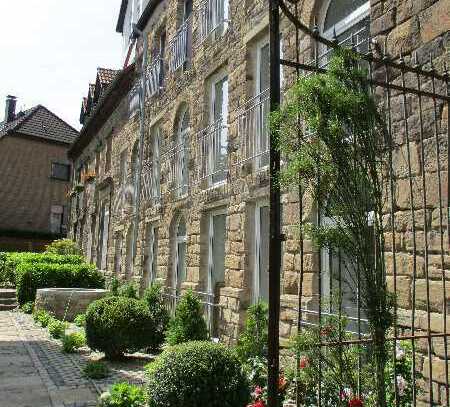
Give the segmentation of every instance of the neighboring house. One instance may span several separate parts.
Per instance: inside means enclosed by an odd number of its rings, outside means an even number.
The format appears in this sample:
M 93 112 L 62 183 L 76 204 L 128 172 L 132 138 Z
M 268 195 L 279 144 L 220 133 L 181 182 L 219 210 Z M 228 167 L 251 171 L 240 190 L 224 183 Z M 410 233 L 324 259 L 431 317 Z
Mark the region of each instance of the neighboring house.
M 76 130 L 42 105 L 38 105 L 23 112 L 15 113 L 16 99 L 9 95 L 6 101 L 5 120 L 0 123 L 0 251 L 25 250 L 40 251 L 51 240 L 65 236 L 67 232 L 68 206 L 69 199 L 67 195 L 70 187 L 71 166 L 67 156 L 68 148 L 78 135 Z
M 122 0 L 117 30 L 124 38 L 123 57 L 124 67 L 102 91 L 98 80 L 83 102 L 81 117 L 84 126 L 69 153 L 74 165 L 74 186 L 80 192 L 73 197 L 69 235 L 79 241 L 86 255 L 109 275 L 135 281 L 144 288 L 154 281 L 161 282 L 173 300 L 188 287 L 199 293 L 206 306 L 208 322 L 213 335 L 226 342 L 234 342 L 245 319 L 245 311 L 251 303 L 268 298 L 269 208 L 269 140 L 268 136 L 269 42 L 268 1 L 219 0 L 196 2 L 189 0 Z M 334 0 L 299 0 L 295 10 L 306 25 L 315 26 L 324 37 L 348 44 L 362 52 L 367 52 L 369 40 L 379 49 L 386 49 L 391 60 L 399 60 L 401 51 L 408 62 L 416 51 L 419 64 L 424 64 L 431 52 L 440 70 L 448 59 L 448 41 L 450 28 L 448 0 L 418 1 L 397 0 L 395 8 L 389 1 L 373 0 L 338 1 Z M 318 294 L 329 296 L 336 282 L 332 270 L 339 262 L 335 253 L 316 250 L 310 241 L 300 242 L 298 189 L 283 191 L 282 226 L 284 235 L 283 252 L 280 335 L 286 339 L 297 330 L 300 275 L 302 269 L 302 306 L 317 316 Z M 408 184 L 405 162 L 409 145 L 395 146 L 393 168 L 398 176 L 394 208 L 397 257 L 392 255 L 392 235 L 386 235 L 388 285 L 400 291 L 399 315 L 410 315 L 412 296 L 411 267 L 422 267 L 424 255 L 413 259 Z M 424 161 L 416 143 L 410 157 L 414 175 L 427 171 L 428 193 L 428 220 L 416 227 L 434 227 L 429 267 L 438 270 L 440 254 L 444 255 L 447 268 L 448 252 L 438 249 L 436 227 L 438 215 L 436 171 L 431 162 L 435 145 L 427 144 L 424 151 L 430 158 L 424 170 L 419 168 Z M 447 171 L 446 124 L 449 106 L 440 99 L 435 112 L 429 92 L 423 118 L 417 117 L 417 91 L 405 102 L 416 105 L 406 108 L 407 120 L 417 144 L 421 125 L 427 138 L 442 131 L 443 170 Z M 142 40 L 130 40 L 133 22 L 149 39 L 144 127 L 145 134 L 140 197 L 135 195 L 139 169 L 139 84 L 142 59 Z M 392 72 L 398 88 L 392 94 L 392 128 L 396 142 L 400 143 L 405 132 L 398 72 Z M 298 37 L 299 62 L 311 61 L 315 50 L 321 55 L 317 65 L 323 66 L 330 60 L 325 46 L 315 48 L 312 39 L 303 34 Z M 295 31 L 292 24 L 282 19 L 282 54 L 291 61 L 295 59 Z M 418 270 L 417 307 L 425 313 L 423 270 Z M 281 79 L 284 90 L 295 81 L 295 70 L 284 66 Z M 315 204 L 305 203 L 303 215 L 308 220 L 320 219 Z M 134 222 L 137 197 L 140 201 L 139 225 L 136 231 Z M 345 306 L 354 319 L 355 307 L 347 294 Z M 446 195 L 447 174 L 442 173 L 442 184 Z M 382 81 L 387 74 L 377 71 L 375 79 Z M 442 297 L 438 282 L 430 287 Z M 395 286 L 392 278 L 397 272 L 402 274 Z M 429 91 L 432 85 L 428 79 L 423 88 Z M 436 318 L 442 304 L 433 308 Z M 415 177 L 414 186 L 421 184 L 421 180 Z M 440 122 L 434 130 L 433 120 Z

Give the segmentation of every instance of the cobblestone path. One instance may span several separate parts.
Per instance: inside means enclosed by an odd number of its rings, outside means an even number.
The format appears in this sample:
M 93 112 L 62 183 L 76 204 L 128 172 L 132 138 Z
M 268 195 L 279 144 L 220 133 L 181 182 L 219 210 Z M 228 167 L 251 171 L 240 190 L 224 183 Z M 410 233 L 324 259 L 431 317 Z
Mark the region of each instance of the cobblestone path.
M 0 312 L 0 407 L 94 407 L 99 394 L 107 389 L 114 383 L 122 381 L 141 385 L 145 383 L 143 366 L 151 360 L 148 355 L 140 354 L 135 354 L 124 362 L 107 363 L 111 373 L 107 379 L 93 381 L 82 377 L 82 369 L 89 361 L 101 359 L 102 354 L 92 352 L 87 348 L 83 348 L 80 352 L 73 354 L 62 353 L 60 343 L 50 337 L 47 331 L 34 323 L 30 315 L 17 312 Z
M 33 324 L 28 316 L 18 313 L 0 312 L 0 407 L 88 407 L 95 406 L 98 392 L 95 385 L 82 377 L 80 368 L 70 355 L 62 353 L 59 346 L 55 341 L 45 338 L 44 331 Z

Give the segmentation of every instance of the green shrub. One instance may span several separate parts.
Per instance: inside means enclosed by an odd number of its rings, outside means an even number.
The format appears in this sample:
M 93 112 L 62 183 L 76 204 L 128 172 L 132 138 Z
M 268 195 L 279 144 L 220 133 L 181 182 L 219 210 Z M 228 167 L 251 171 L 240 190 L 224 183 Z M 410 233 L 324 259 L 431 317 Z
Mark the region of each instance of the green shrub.
M 119 286 L 117 291 L 117 295 L 120 296 L 130 298 L 138 299 L 138 293 L 136 285 L 133 283 L 126 283 L 124 284 Z
M 83 312 L 83 314 L 79 314 L 74 318 L 74 322 L 76 326 L 80 327 L 84 327 L 86 323 L 86 316 Z
M 110 392 L 103 393 L 100 397 L 99 404 L 100 407 L 144 407 L 145 403 L 145 394 L 144 390 L 140 387 L 124 382 L 120 383 L 117 383 L 113 385 Z
M 109 296 L 93 302 L 89 306 L 86 313 L 86 331 L 87 343 L 91 349 L 104 352 L 107 358 L 112 359 L 121 357 L 126 352 L 131 353 L 150 346 L 154 343 L 155 324 L 145 303 L 139 300 L 123 297 Z
M 96 379 L 96 380 L 105 378 L 109 376 L 109 370 L 106 364 L 102 362 L 96 361 L 91 361 L 93 362 L 88 362 L 88 363 L 83 369 L 83 376 L 92 379 Z
M 108 286 L 109 289 L 112 295 L 119 295 L 118 292 L 120 286 L 120 282 L 118 278 L 117 280 L 117 277 L 113 277 Z
M 146 367 L 149 378 L 148 385 L 149 407 L 197 407 L 201 406 L 216 407 L 245 407 L 249 401 L 250 393 L 248 381 L 242 371 L 241 366 L 234 352 L 222 345 L 209 342 L 190 342 L 168 348 L 152 363 Z
M 50 244 L 46 246 L 46 252 L 49 253 L 64 255 L 82 255 L 82 252 L 79 247 L 77 243 L 69 239 L 60 239 L 54 241 Z
M 28 314 L 32 314 L 34 309 L 34 302 L 30 301 L 31 302 L 27 302 L 20 307 L 20 308 L 24 313 Z
M 3 254 L 3 261 L 0 259 L 0 283 L 6 284 L 15 285 L 15 275 L 18 265 L 22 263 L 31 263 L 33 264 L 38 263 L 67 264 L 65 263 L 74 264 L 81 264 L 85 261 L 82 256 L 74 255 L 68 255 L 64 256 L 50 253 L 19 252 L 12 252 Z
M 204 340 L 208 339 L 208 335 L 206 323 L 203 317 L 202 306 L 199 298 L 189 289 L 181 299 L 176 308 L 175 314 L 170 321 L 166 337 L 167 341 L 170 345 L 174 345 L 189 341 Z
M 67 327 L 65 322 L 61 321 L 58 320 L 52 317 L 51 317 L 48 323 L 47 327 L 50 334 L 53 338 L 57 339 L 62 338 L 65 332 L 66 327 Z
M 75 332 L 68 335 L 64 335 L 62 338 L 63 351 L 67 353 L 72 353 L 74 352 L 81 347 L 85 345 L 86 341 L 85 336 L 83 333 L 79 332 Z
M 38 323 L 44 328 L 48 326 L 49 321 L 53 318 L 52 314 L 44 310 L 37 310 L 33 315 L 34 320 Z
M 38 263 L 27 263 L 23 262 L 18 264 L 16 272 L 16 288 L 19 305 L 29 301 L 34 301 L 37 288 L 55 287 L 68 288 L 72 287 L 91 288 L 102 288 L 104 285 L 104 277 L 93 265 L 85 264 L 80 264 Z
M 157 284 L 153 284 L 144 291 L 143 300 L 147 305 L 155 325 L 153 339 L 153 343 L 149 345 L 150 351 L 154 351 L 158 350 L 164 341 L 165 335 L 169 321 L 169 314 L 164 304 L 164 300 L 162 295 L 161 286 Z
M 249 307 L 244 330 L 240 335 L 237 342 L 236 351 L 239 358 L 243 363 L 253 358 L 261 358 L 267 356 L 268 330 L 268 308 L 267 304 L 263 302 L 259 302 Z

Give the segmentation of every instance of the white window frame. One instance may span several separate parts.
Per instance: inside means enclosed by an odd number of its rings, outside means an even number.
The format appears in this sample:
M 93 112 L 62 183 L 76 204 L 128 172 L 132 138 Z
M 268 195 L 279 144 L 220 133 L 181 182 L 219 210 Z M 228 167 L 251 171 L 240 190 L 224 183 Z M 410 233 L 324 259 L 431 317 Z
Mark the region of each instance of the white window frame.
M 270 207 L 268 202 L 264 200 L 256 203 L 254 213 L 254 231 L 255 235 L 254 244 L 254 265 L 253 288 L 253 302 L 256 303 L 261 300 L 261 272 L 260 267 L 261 245 L 261 226 L 260 222 L 261 216 L 261 211 L 263 207 Z
M 267 45 L 269 45 L 269 37 L 265 36 L 264 38 L 257 42 L 256 47 L 256 74 L 255 93 L 255 97 L 259 96 L 259 103 L 269 103 L 263 101 L 269 97 L 267 92 L 269 88 L 265 89 L 261 89 L 261 67 L 262 49 Z M 258 153 L 256 157 L 256 168 L 260 171 L 265 169 L 269 167 L 269 162 L 263 166 L 262 161 L 262 155 L 269 154 L 269 150 L 263 154 L 261 152 L 261 141 L 262 134 L 258 134 L 256 138 L 256 147 Z M 262 131 L 262 122 L 261 124 L 261 128 L 256 131 Z M 268 147 L 270 144 L 269 135 L 268 137 Z M 268 125 L 269 117 L 266 118 Z M 261 105 L 262 110 L 264 105 Z
M 359 7 L 350 14 L 344 19 L 340 21 L 333 27 L 324 32 L 324 26 L 327 13 L 331 3 L 334 0 L 327 0 L 323 5 L 321 9 L 320 15 L 322 16 L 320 29 L 324 37 L 328 38 L 332 38 L 334 35 L 334 29 L 336 32 L 336 36 L 338 36 L 355 25 L 369 16 L 370 16 L 370 1 L 366 1 L 363 5 Z
M 225 132 L 226 144 L 226 149 L 228 149 L 229 136 L 228 127 L 229 105 L 229 77 L 228 72 L 222 71 L 212 76 L 210 88 L 210 102 L 209 121 L 211 128 L 215 126 L 220 122 L 221 130 Z M 222 108 L 225 107 L 225 115 L 223 111 L 221 111 L 221 120 L 215 120 L 215 113 L 216 89 L 217 84 L 225 79 L 226 77 L 226 96 L 227 94 L 226 105 L 222 105 Z M 227 176 L 222 180 L 214 182 L 214 173 L 208 177 L 208 182 L 209 186 L 216 186 L 224 184 L 227 182 Z M 209 160 L 211 169 L 215 168 L 216 163 L 214 159 L 215 154 L 212 148 L 210 148 L 208 160 Z M 228 151 L 224 154 L 227 161 L 228 159 Z M 228 171 L 228 161 L 226 167 L 224 171 Z M 224 93 L 222 88 L 222 97 Z
M 208 218 L 209 225 L 208 228 L 208 264 L 207 287 L 207 319 L 209 327 L 209 331 L 212 332 L 213 327 L 214 307 L 211 303 L 218 303 L 214 297 L 215 293 L 212 285 L 214 268 L 213 253 L 214 231 L 214 217 L 219 216 L 227 216 L 227 208 L 222 208 L 210 212 Z M 226 243 L 226 224 L 225 227 L 225 236 L 224 240 Z
M 179 246 L 180 242 L 185 244 L 185 274 L 187 271 L 187 263 L 186 265 L 187 257 L 187 224 L 185 219 L 181 214 L 177 219 L 174 229 L 173 234 L 174 232 L 174 242 L 175 246 L 174 248 L 173 279 L 172 284 L 173 282 L 173 293 L 176 297 L 181 289 L 182 281 L 179 280 Z M 181 221 L 184 221 L 186 229 L 186 232 L 184 236 L 178 236 L 178 229 Z
M 156 279 L 157 274 L 154 268 L 155 258 L 155 248 L 156 250 L 156 259 L 158 258 L 157 253 L 158 255 L 158 245 L 159 235 L 155 243 L 155 230 L 158 230 L 158 226 L 155 224 L 148 224 L 147 227 L 147 251 L 148 249 L 147 255 L 147 259 L 145 267 L 148 271 L 149 285 L 153 284 Z M 154 246 L 156 242 L 156 247 Z

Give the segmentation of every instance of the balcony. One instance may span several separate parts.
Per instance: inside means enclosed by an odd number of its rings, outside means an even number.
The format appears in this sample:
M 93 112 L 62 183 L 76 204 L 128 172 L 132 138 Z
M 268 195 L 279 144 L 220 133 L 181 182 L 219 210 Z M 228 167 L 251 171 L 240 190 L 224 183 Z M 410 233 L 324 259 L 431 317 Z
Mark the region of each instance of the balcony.
M 219 120 L 198 133 L 197 142 L 197 161 L 198 165 L 197 172 L 197 180 L 200 182 L 206 179 L 209 185 L 214 185 L 220 183 L 225 182 L 228 174 L 228 157 L 227 153 L 228 139 L 228 126 Z
M 225 30 L 228 19 L 228 0 L 205 0 L 200 7 L 199 14 L 200 42 L 204 41 L 211 35 L 217 36 L 222 34 Z
M 185 20 L 169 44 L 168 48 L 169 58 L 169 68 L 170 72 L 174 72 L 180 68 L 184 68 L 189 59 L 192 45 L 192 31 L 191 18 Z
M 164 62 L 163 58 L 159 55 L 152 59 L 153 60 L 147 69 L 147 92 L 150 97 L 155 95 L 159 93 L 160 89 L 162 88 L 164 77 Z
M 165 180 L 167 187 L 166 193 L 174 192 L 177 197 L 181 197 L 187 195 L 188 191 L 188 179 L 189 181 L 188 170 L 189 150 L 186 143 L 179 143 L 165 153 L 161 156 L 161 172 Z
M 266 90 L 248 101 L 245 106 L 243 111 L 238 118 L 238 134 L 241 145 L 241 153 L 240 162 L 243 163 L 250 161 L 254 161 L 257 168 L 265 168 L 269 163 L 269 131 L 268 127 L 269 105 L 269 92 Z
M 152 163 L 145 162 L 143 166 L 141 178 L 141 200 L 144 202 L 149 202 L 154 203 L 159 202 L 160 196 L 160 178 L 159 169 L 154 167 Z

